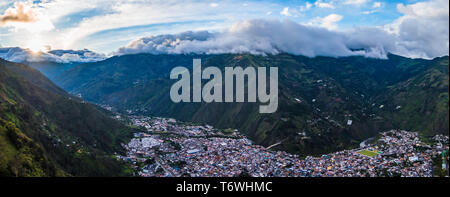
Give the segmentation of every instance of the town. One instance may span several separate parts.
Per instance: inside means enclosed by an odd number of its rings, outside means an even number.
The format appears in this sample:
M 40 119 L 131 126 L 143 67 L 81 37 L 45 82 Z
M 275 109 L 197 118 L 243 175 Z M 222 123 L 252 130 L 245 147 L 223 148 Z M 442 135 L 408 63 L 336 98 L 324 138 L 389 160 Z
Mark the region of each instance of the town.
M 442 168 L 448 171 L 448 136 L 436 135 L 426 143 L 422 141 L 418 133 L 400 130 L 393 130 L 380 133 L 378 137 L 362 142 L 359 148 L 321 155 L 302 157 L 282 151 L 273 151 L 262 146 L 253 144 L 251 140 L 240 134 L 238 130 L 230 129 L 217 129 L 207 125 L 197 125 L 190 123 L 182 122 L 169 118 L 138 116 L 128 115 L 131 126 L 142 128 L 145 132 L 135 133 L 133 139 L 127 144 L 121 144 L 127 151 L 127 155 L 115 155 L 118 159 L 128 162 L 133 166 L 136 176 L 151 177 L 178 177 L 182 176 L 197 177 L 232 177 L 241 176 L 264 177 L 377 177 L 381 176 L 424 177 L 432 177 L 434 169 L 433 159 L 442 159 Z M 119 114 L 116 118 L 123 118 Z

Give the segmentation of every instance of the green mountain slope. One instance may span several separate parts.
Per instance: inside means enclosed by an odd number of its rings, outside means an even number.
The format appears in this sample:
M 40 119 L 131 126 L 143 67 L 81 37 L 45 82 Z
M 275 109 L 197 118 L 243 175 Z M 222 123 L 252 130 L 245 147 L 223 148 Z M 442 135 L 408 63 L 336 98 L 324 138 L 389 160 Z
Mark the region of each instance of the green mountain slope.
M 24 65 L 5 61 L 0 59 L 0 115 L 2 130 L 1 144 L 11 150 L 10 152 L 19 151 L 24 147 L 24 154 L 29 156 L 31 163 L 38 169 L 42 168 L 43 170 L 30 171 L 27 175 L 34 176 L 55 176 L 63 174 L 78 176 L 111 176 L 124 175 L 124 166 L 110 156 L 114 153 L 122 151 L 120 143 L 127 141 L 131 134 L 130 130 L 120 123 L 106 116 L 94 106 L 80 102 L 67 96 L 67 93 L 57 94 L 56 87 L 38 72 Z M 11 168 L 2 164 L 2 171 L 7 175 L 17 175 Z M 15 161 L 10 157 L 19 154 L 4 154 L 1 162 Z M 55 166 L 53 171 L 45 171 L 49 166 Z M 44 163 L 36 164 L 35 159 Z M 24 143 L 15 143 L 19 139 Z M 19 137 L 12 137 L 12 132 Z
M 39 71 L 31 67 L 24 64 L 11 63 L 6 61 L 0 60 L 5 67 L 26 79 L 26 80 L 43 89 L 59 95 L 70 96 L 70 94 L 69 94 L 62 89 L 57 86 Z
M 25 64 L 33 68 L 38 70 L 50 80 L 54 80 L 66 71 L 77 66 L 82 63 L 75 63 L 77 62 L 71 63 L 60 63 L 48 61 L 43 61 L 39 62 L 23 62 L 23 64 Z
M 225 54 L 221 55 L 162 55 L 139 54 L 115 57 L 96 63 L 83 64 L 68 71 L 56 80 L 57 84 L 74 94 L 80 94 L 87 100 L 112 106 L 121 111 L 132 110 L 136 113 L 142 113 L 161 116 L 167 116 L 189 121 L 204 122 L 222 128 L 237 128 L 259 144 L 267 145 L 282 142 L 277 148 L 302 154 L 321 153 L 357 146 L 361 140 L 370 137 L 383 130 L 404 126 L 397 119 L 410 120 L 410 116 L 387 113 L 380 109 L 381 100 L 385 99 L 384 110 L 391 109 L 388 104 L 398 92 L 394 87 L 432 71 L 436 61 L 404 58 L 399 56 L 390 55 L 388 60 L 372 59 L 361 57 L 351 57 L 339 58 L 321 57 L 311 58 L 286 54 L 262 56 Z M 169 97 L 170 86 L 176 81 L 169 79 L 170 70 L 178 65 L 192 68 L 192 58 L 202 58 L 202 67 L 215 66 L 219 68 L 241 66 L 267 67 L 274 66 L 279 67 L 279 103 L 278 112 L 271 114 L 258 114 L 258 103 L 184 103 L 174 104 Z M 428 119 L 421 119 L 413 125 L 404 129 L 417 130 L 426 133 L 448 133 L 448 122 L 441 122 L 449 112 L 444 110 Z M 430 102 L 429 106 L 449 105 L 444 93 L 438 103 L 436 99 Z M 448 77 L 436 79 L 441 81 L 448 93 Z M 428 89 L 422 94 L 427 95 L 442 90 Z M 448 57 L 444 57 L 442 65 L 447 65 L 447 77 L 448 75 Z M 408 106 L 404 101 L 399 101 L 401 105 Z M 351 119 L 352 124 L 346 124 Z M 437 129 L 431 131 L 432 126 Z
M 49 160 L 41 146 L 28 137 L 21 131 L 16 126 L 14 123 L 0 119 L 0 176 L 19 176 L 23 177 L 32 176 L 66 176 L 67 174 L 59 168 L 53 162 Z
M 388 87 L 386 92 L 377 96 L 377 102 L 386 106 L 380 110 L 380 114 L 393 121 L 396 126 L 400 128 L 415 130 L 427 131 L 426 134 L 433 135 L 447 131 L 448 135 L 449 127 L 449 57 L 437 58 L 433 60 L 431 66 L 425 71 L 417 75 L 399 83 Z

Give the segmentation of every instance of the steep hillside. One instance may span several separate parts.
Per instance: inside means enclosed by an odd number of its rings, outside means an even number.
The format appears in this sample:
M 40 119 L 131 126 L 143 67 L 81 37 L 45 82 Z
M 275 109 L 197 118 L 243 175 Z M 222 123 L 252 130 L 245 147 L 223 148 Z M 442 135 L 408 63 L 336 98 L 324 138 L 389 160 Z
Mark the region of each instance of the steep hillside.
M 60 63 L 49 61 L 42 61 L 38 62 L 25 62 L 23 63 L 38 70 L 50 80 L 54 80 L 66 71 L 79 65 L 80 63 L 75 62 L 71 63 Z
M 59 87 L 57 86 L 50 80 L 46 77 L 39 71 L 27 65 L 10 62 L 0 59 L 0 63 L 7 68 L 12 71 L 26 79 L 26 80 L 43 89 L 59 95 L 70 96 L 69 94 Z
M 1 164 L 1 170 L 4 175 L 35 176 L 56 176 L 64 174 L 78 176 L 101 176 L 126 175 L 123 165 L 111 157 L 112 153 L 122 151 L 120 143 L 125 141 L 130 137 L 131 133 L 129 129 L 118 122 L 108 117 L 91 105 L 83 103 L 66 96 L 67 93 L 57 94 L 59 89 L 36 71 L 22 64 L 11 63 L 0 59 L 0 114 L 2 135 L 0 144 L 8 150 L 2 155 Z M 29 169 L 27 174 L 17 174 L 14 169 L 21 167 Z M 23 159 L 20 155 L 19 152 L 23 152 Z
M 422 72 L 417 75 L 399 83 L 388 87 L 386 92 L 379 95 L 375 101 L 379 105 L 385 105 L 379 111 L 385 117 L 393 121 L 396 127 L 413 130 L 428 131 L 424 134 L 434 135 L 440 133 L 444 133 L 449 131 L 449 56 L 442 58 L 437 58 L 433 60 L 431 65 L 426 71 Z
M 262 56 L 225 54 L 221 55 L 160 55 L 138 54 L 115 57 L 99 62 L 80 65 L 63 74 L 56 82 L 65 89 L 75 94 L 80 94 L 86 99 L 97 103 L 108 104 L 121 111 L 130 110 L 139 113 L 173 117 L 178 119 L 208 123 L 221 128 L 237 128 L 256 142 L 265 145 L 282 142 L 278 148 L 304 154 L 329 152 L 358 145 L 360 141 L 384 130 L 401 126 L 396 119 L 411 120 L 407 114 L 386 113 L 382 110 L 393 109 L 386 104 L 399 92 L 391 88 L 433 71 L 434 60 L 410 59 L 389 54 L 389 60 L 371 59 L 360 57 L 332 58 L 326 57 L 309 58 L 287 54 Z M 201 58 L 203 63 L 202 67 L 215 66 L 220 68 L 240 66 L 266 67 L 275 66 L 279 68 L 279 103 L 278 112 L 271 114 L 259 114 L 257 103 L 184 103 L 174 104 L 169 97 L 170 86 L 176 81 L 169 79 L 170 70 L 178 65 L 192 68 L 192 58 Z M 416 130 L 426 133 L 448 133 L 448 122 L 440 123 L 448 115 L 448 111 L 442 111 L 429 119 L 422 119 L 406 129 Z M 440 100 L 431 100 L 429 106 L 448 105 L 448 97 Z M 380 99 L 384 95 L 386 107 L 380 110 Z M 448 87 L 448 77 L 442 79 L 445 88 L 445 79 Z M 401 105 L 408 106 L 404 101 L 399 101 Z M 430 93 L 442 91 L 429 89 Z M 422 102 L 420 99 L 412 102 Z M 402 118 L 391 118 L 397 116 Z M 437 129 L 431 131 L 432 127 Z M 448 61 L 444 63 L 448 66 Z
M 66 176 L 67 174 L 58 167 L 55 163 L 50 160 L 44 152 L 44 149 L 39 144 L 35 142 L 16 127 L 14 123 L 0 119 L 0 176 L 18 176 L 22 177 L 33 176 Z

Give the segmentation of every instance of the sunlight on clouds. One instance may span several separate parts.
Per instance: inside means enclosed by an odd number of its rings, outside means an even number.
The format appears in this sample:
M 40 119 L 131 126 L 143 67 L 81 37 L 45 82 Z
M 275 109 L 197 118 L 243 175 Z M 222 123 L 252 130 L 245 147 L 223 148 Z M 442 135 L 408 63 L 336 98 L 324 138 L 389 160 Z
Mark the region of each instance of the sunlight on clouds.
M 31 36 L 28 40 L 25 45 L 25 48 L 27 48 L 31 50 L 31 51 L 35 53 L 42 52 L 46 52 L 50 50 L 51 50 L 51 46 L 44 42 L 44 41 L 41 36 Z
M 282 15 L 287 16 L 291 16 L 290 12 L 289 11 L 289 7 L 285 7 L 280 13 Z
M 30 32 L 35 33 L 52 30 L 54 27 L 50 20 L 39 12 L 28 3 L 16 2 L 13 7 L 8 8 L 3 15 L 0 15 L 0 26 L 6 26 L 13 27 L 17 29 L 24 29 Z
M 382 30 L 398 37 L 395 49 L 403 54 L 416 57 L 432 57 L 448 51 L 448 0 L 423 0 L 411 2 L 406 0 L 399 4 L 381 0 L 329 0 L 297 1 L 284 2 L 280 1 L 238 1 L 233 0 L 219 1 L 190 0 L 184 1 L 148 0 L 119 0 L 111 2 L 110 0 L 44 0 L 40 1 L 22 0 L 25 2 L 8 3 L 0 15 L 1 45 L 5 47 L 10 45 L 29 48 L 34 51 L 47 50 L 48 46 L 57 49 L 81 49 L 86 48 L 98 50 L 105 53 L 111 52 L 131 41 L 146 36 L 165 34 L 174 34 L 190 30 L 194 31 L 205 30 L 212 32 L 230 31 L 245 27 L 245 21 L 249 19 L 279 20 L 283 19 L 292 20 L 296 23 L 314 27 L 325 28 L 329 31 L 342 32 L 351 31 L 361 26 L 371 26 Z M 256 25 L 262 25 L 267 23 L 254 23 L 252 27 Z M 232 24 L 241 24 L 234 28 Z M 427 50 L 423 48 L 429 44 Z
M 9 30 L 21 36 L 21 41 L 24 42 L 23 47 L 28 48 L 32 51 L 36 53 L 40 51 L 46 50 L 46 45 L 48 45 L 40 35 L 40 34 L 44 34 L 54 29 L 54 27 L 52 23 L 47 16 L 44 15 L 36 8 L 30 3 L 15 2 L 13 7 L 7 8 L 4 14 L 0 16 L 0 25 L 10 29 Z

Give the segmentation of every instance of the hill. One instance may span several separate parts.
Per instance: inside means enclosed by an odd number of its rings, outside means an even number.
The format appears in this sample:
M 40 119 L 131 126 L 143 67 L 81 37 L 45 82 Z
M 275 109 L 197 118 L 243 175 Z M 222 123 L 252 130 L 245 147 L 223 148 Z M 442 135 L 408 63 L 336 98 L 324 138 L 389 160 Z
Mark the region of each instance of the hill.
M 319 154 L 357 146 L 360 141 L 387 129 L 401 128 L 419 131 L 424 134 L 444 133 L 448 134 L 448 120 L 448 97 L 448 57 L 438 58 L 434 60 L 410 59 L 390 54 L 388 59 L 374 59 L 354 56 L 341 58 L 323 57 L 311 58 L 287 54 L 260 56 L 245 54 L 199 55 L 165 55 L 138 54 L 113 57 L 99 62 L 83 64 L 67 71 L 54 81 L 72 94 L 80 94 L 87 100 L 97 103 L 110 105 L 120 111 L 132 110 L 133 113 L 172 117 L 182 120 L 208 123 L 221 128 L 237 128 L 257 143 L 267 145 L 282 142 L 277 148 L 301 154 Z M 169 97 L 170 86 L 176 81 L 169 79 L 170 70 L 178 65 L 192 68 L 192 58 L 201 58 L 203 63 L 202 67 L 215 66 L 219 68 L 241 66 L 266 67 L 275 66 L 279 68 L 279 103 L 278 112 L 271 114 L 258 114 L 258 103 L 173 103 Z M 422 91 L 417 92 L 408 89 L 423 84 Z M 399 95 L 402 91 L 411 94 L 419 93 L 424 96 Z M 399 112 L 394 109 L 398 106 L 403 106 Z M 418 111 L 417 108 L 434 109 Z M 424 117 L 422 112 L 430 114 Z
M 84 103 L 67 96 L 68 94 L 56 86 L 34 69 L 22 64 L 13 63 L 0 59 L 0 145 L 2 149 L 0 156 L 0 171 L 2 176 L 112 176 L 127 175 L 125 166 L 111 157 L 113 153 L 123 151 L 120 145 L 132 136 L 129 128 L 110 118 L 98 110 L 96 106 Z

